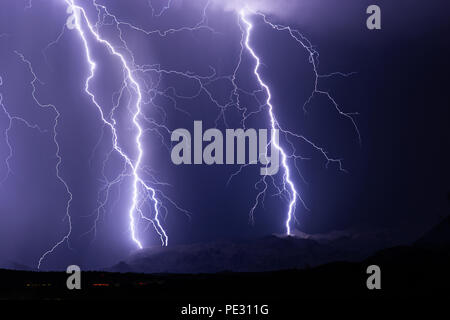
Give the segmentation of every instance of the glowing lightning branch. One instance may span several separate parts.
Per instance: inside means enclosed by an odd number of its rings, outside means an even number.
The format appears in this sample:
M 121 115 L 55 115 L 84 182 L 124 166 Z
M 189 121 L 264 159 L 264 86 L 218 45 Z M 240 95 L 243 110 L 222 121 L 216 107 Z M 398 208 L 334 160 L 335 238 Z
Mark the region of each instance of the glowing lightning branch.
M 314 89 L 310 96 L 304 104 L 303 109 L 305 113 L 307 112 L 306 107 L 312 100 L 315 95 L 323 95 L 330 101 L 337 112 L 340 116 L 350 121 L 357 135 L 359 144 L 362 143 L 361 135 L 358 127 L 356 123 L 355 116 L 360 114 L 356 112 L 346 112 L 342 111 L 338 104 L 328 91 L 326 91 L 319 89 L 319 79 L 324 78 L 328 78 L 334 76 L 340 76 L 347 77 L 356 73 L 354 72 L 349 73 L 335 72 L 323 75 L 319 73 L 318 69 L 319 59 L 319 53 L 314 48 L 310 41 L 297 30 L 290 28 L 292 27 L 271 23 L 263 13 L 259 12 L 257 14 L 261 16 L 266 24 L 275 30 L 288 32 L 292 39 L 293 39 L 308 52 L 309 60 L 313 68 L 315 78 L 314 81 Z M 341 162 L 339 164 L 341 171 L 342 169 Z
M 291 225 L 293 220 L 296 220 L 295 212 L 297 199 L 300 201 L 305 209 L 309 210 L 305 203 L 296 189 L 291 176 L 291 170 L 288 164 L 288 159 L 292 159 L 295 167 L 301 178 L 303 179 L 296 162 L 297 159 L 305 159 L 296 154 L 296 150 L 289 138 L 299 139 L 305 142 L 322 155 L 326 161 L 326 167 L 330 163 L 336 163 L 341 171 L 346 172 L 342 165 L 341 159 L 330 158 L 324 148 L 319 146 L 309 139 L 302 135 L 289 131 L 283 129 L 278 122 L 275 115 L 271 92 L 269 87 L 263 80 L 260 73 L 261 60 L 250 44 L 253 26 L 247 17 L 248 11 L 243 8 L 239 13 L 240 19 L 245 26 L 245 30 L 241 30 L 245 38 L 241 43 L 241 47 L 245 47 L 255 61 L 254 74 L 260 86 L 267 96 L 265 103 L 254 113 L 260 112 L 263 106 L 267 106 L 272 132 L 271 142 L 280 153 L 282 158 L 282 166 L 284 172 L 282 186 L 277 186 L 273 177 L 269 177 L 265 176 L 254 185 L 258 189 L 262 183 L 262 188 L 257 195 L 255 203 L 250 212 L 250 218 L 253 223 L 254 212 L 260 203 L 263 200 L 268 189 L 268 183 L 272 183 L 278 191 L 277 195 L 286 197 L 289 203 L 285 226 L 287 235 L 291 235 Z M 278 31 L 285 31 L 289 32 L 290 36 L 308 52 L 309 56 L 309 62 L 312 64 L 315 76 L 313 92 L 305 103 L 303 107 L 306 113 L 306 105 L 311 102 L 315 94 L 325 95 L 332 104 L 339 115 L 351 121 L 357 134 L 360 144 L 362 139 L 354 118 L 358 113 L 347 113 L 342 111 L 329 92 L 319 89 L 319 79 L 338 75 L 346 77 L 354 73 L 347 74 L 339 72 L 323 75 L 319 74 L 318 69 L 318 53 L 313 47 L 309 40 L 296 30 L 286 26 L 271 23 L 263 13 L 257 12 L 252 13 L 263 17 L 264 23 Z M 293 151 L 288 153 L 277 141 L 274 134 L 276 128 L 280 131 Z M 246 109 L 238 106 L 238 110 L 244 110 L 243 121 L 252 114 L 245 115 Z M 242 49 L 238 64 L 235 74 L 241 63 L 242 59 Z M 239 95 L 236 93 L 237 89 L 234 85 L 237 102 L 239 106 Z M 230 177 L 230 179 L 241 172 L 242 167 Z M 233 77 L 233 85 L 235 78 Z
M 61 245 L 66 242 L 70 248 L 69 240 L 72 230 L 72 218 L 70 214 L 70 209 L 73 198 L 73 196 L 67 183 L 62 177 L 60 173 L 60 167 L 62 162 L 62 158 L 60 154 L 60 146 L 57 139 L 58 134 L 57 129 L 59 123 L 59 119 L 61 115 L 57 108 L 51 104 L 44 104 L 39 101 L 36 95 L 37 88 L 36 87 L 36 82 L 42 83 L 37 76 L 33 69 L 31 62 L 25 58 L 23 54 L 17 51 L 14 52 L 18 55 L 22 62 L 26 64 L 33 78 L 30 83 L 32 90 L 32 97 L 36 104 L 42 108 L 51 108 L 56 115 L 54 119 L 53 132 L 53 141 L 56 147 L 56 156 L 57 160 L 56 167 L 56 175 L 58 179 L 63 185 L 65 189 L 68 196 L 68 199 L 66 203 L 65 217 L 68 221 L 68 230 L 61 240 L 60 240 L 52 247 L 43 254 L 40 258 L 38 264 L 38 269 L 40 268 L 42 263 L 46 257 L 52 253 Z
M 93 226 L 86 234 L 93 231 L 95 237 L 97 224 L 101 212 L 105 212 L 105 207 L 109 199 L 111 188 L 116 185 L 120 185 L 125 177 L 133 177 L 133 195 L 132 204 L 129 212 L 131 237 L 138 247 L 142 249 L 142 244 L 137 236 L 135 214 L 138 213 L 140 217 L 152 224 L 159 235 L 163 246 L 167 245 L 168 237 L 159 220 L 160 210 L 164 210 L 167 216 L 168 209 L 163 205 L 162 199 L 190 218 L 190 212 L 182 208 L 161 191 L 151 187 L 139 173 L 142 172 L 149 176 L 149 182 L 154 186 L 167 185 L 158 180 L 152 171 L 141 165 L 144 151 L 141 142 L 142 135 L 152 131 L 161 137 L 163 143 L 169 149 L 164 140 L 163 133 L 171 135 L 171 130 L 164 125 L 142 114 L 142 106 L 152 103 L 155 107 L 165 115 L 165 111 L 153 101 L 151 97 L 158 94 L 167 98 L 172 101 L 174 109 L 190 115 L 185 111 L 178 108 L 176 99 L 193 98 L 205 91 L 218 108 L 222 107 L 212 96 L 206 86 L 217 79 L 214 68 L 212 76 L 200 76 L 193 73 L 162 69 L 159 65 L 150 65 L 138 66 L 135 61 L 134 56 L 123 37 L 122 27 L 127 27 L 134 31 L 142 32 L 149 36 L 154 35 L 164 37 L 174 33 L 196 31 L 205 29 L 214 32 L 207 24 L 206 11 L 209 5 L 209 0 L 203 8 L 200 21 L 191 27 L 172 28 L 167 30 L 146 31 L 130 23 L 121 21 L 106 8 L 95 0 L 90 2 L 97 11 L 97 20 L 94 25 L 87 16 L 86 9 L 72 0 L 64 0 L 68 7 L 68 12 L 75 13 L 75 23 L 74 27 L 79 33 L 83 43 L 88 63 L 90 67 L 90 73 L 85 84 L 85 90 L 100 113 L 104 125 L 112 131 L 112 149 L 103 161 L 102 174 L 105 185 L 99 192 L 99 207 L 94 211 L 96 218 Z M 88 36 L 93 38 L 108 49 L 110 53 L 119 59 L 124 72 L 124 79 L 122 88 L 113 95 L 113 108 L 108 114 L 104 114 L 103 108 L 98 104 L 95 96 L 90 89 L 90 82 L 95 76 L 96 63 L 93 61 L 89 45 Z M 137 96 L 137 102 L 131 107 L 129 102 L 127 107 L 130 112 L 136 130 L 135 143 L 138 154 L 137 159 L 132 160 L 118 144 L 118 135 L 114 114 L 125 93 Z M 192 97 L 183 97 L 177 94 L 175 88 L 169 88 L 162 92 L 155 87 L 149 87 L 145 80 L 140 84 L 137 79 L 136 72 L 157 74 L 159 79 L 156 83 L 158 86 L 163 74 L 179 76 L 197 82 L 199 87 L 199 92 Z M 105 174 L 105 166 L 113 152 L 117 152 L 122 158 L 125 165 L 117 177 L 112 180 L 108 179 Z M 101 36 L 100 31 L 102 26 L 114 26 L 121 44 L 117 49 L 112 43 Z M 142 208 L 148 201 L 153 202 L 154 218 L 149 218 L 144 215 Z M 64 26 L 57 39 L 48 44 L 43 51 L 43 55 L 52 46 L 57 44 L 62 37 L 66 28 Z M 170 0 L 160 13 L 154 16 L 160 16 L 170 8 L 171 2 Z M 144 121 L 153 128 L 146 129 L 141 126 L 140 121 Z M 128 173 L 126 168 L 131 168 L 132 174 Z M 151 100 L 145 100 L 144 96 L 149 96 Z M 100 139 L 96 147 L 101 143 Z M 100 194 L 104 194 L 102 200 Z M 120 48 L 124 53 L 119 52 Z
M 138 213 L 141 218 L 152 223 L 161 239 L 162 245 L 167 246 L 168 242 L 168 237 L 159 220 L 159 202 L 156 196 L 156 190 L 146 184 L 140 175 L 141 165 L 144 152 L 141 141 L 143 130 L 139 122 L 141 115 L 142 94 L 140 85 L 133 75 L 133 71 L 122 54 L 118 52 L 112 44 L 101 37 L 89 19 L 84 8 L 79 5 L 76 5 L 74 0 L 65 0 L 66 4 L 76 13 L 75 26 L 83 42 L 87 60 L 90 67 L 90 74 L 85 83 L 85 92 L 90 96 L 93 103 L 97 108 L 100 113 L 103 122 L 110 128 L 113 135 L 113 142 L 114 150 L 119 153 L 126 163 L 132 170 L 133 182 L 133 190 L 132 203 L 129 212 L 131 236 L 133 240 L 139 248 L 144 248 L 137 236 L 135 214 Z M 96 64 L 92 58 L 88 40 L 82 25 L 83 20 L 86 27 L 95 40 L 106 47 L 110 52 L 120 60 L 121 64 L 125 71 L 127 79 L 131 85 L 132 89 L 137 94 L 137 99 L 132 119 L 134 125 L 137 131 L 135 138 L 135 142 L 138 152 L 137 159 L 134 161 L 124 152 L 118 144 L 118 135 L 115 124 L 115 120 L 108 120 L 105 116 L 102 108 L 97 102 L 95 96 L 90 90 L 90 81 L 94 78 L 95 74 Z M 140 206 L 142 199 L 140 199 L 142 192 L 144 192 L 144 200 L 148 198 L 153 202 L 153 206 L 154 214 L 153 218 L 146 217 L 142 211 Z
M 0 105 L 1 109 L 6 116 L 8 120 L 8 125 L 4 132 L 5 139 L 7 146 L 9 150 L 9 153 L 5 160 L 5 163 L 7 171 L 3 178 L 0 180 L 0 184 L 4 183 L 12 172 L 9 161 L 13 158 L 13 148 L 10 141 L 9 133 L 12 129 L 14 122 L 18 122 L 23 124 L 31 129 L 35 129 L 42 133 L 46 132 L 36 124 L 32 124 L 27 120 L 21 117 L 15 115 L 11 115 L 11 114 L 8 110 L 3 101 L 3 96 L 0 92 Z M 3 84 L 3 79 L 0 75 L 0 88 Z
M 291 223 L 295 209 L 297 197 L 299 196 L 294 184 L 291 179 L 291 175 L 289 167 L 287 163 L 287 155 L 283 148 L 277 142 L 275 130 L 279 129 L 279 126 L 274 114 L 271 99 L 271 94 L 270 89 L 267 84 L 266 85 L 259 74 L 260 62 L 260 58 L 256 54 L 250 44 L 251 33 L 253 26 L 246 18 L 245 12 L 244 10 L 240 12 L 242 20 L 245 24 L 247 26 L 245 42 L 245 46 L 256 62 L 256 65 L 254 69 L 254 73 L 260 85 L 266 91 L 267 97 L 266 103 L 268 107 L 271 124 L 272 133 L 271 142 L 280 153 L 282 158 L 282 165 L 285 172 L 284 175 L 284 181 L 285 183 L 284 188 L 288 187 L 290 196 L 290 200 L 288 209 L 287 218 L 285 224 L 287 235 L 291 235 Z

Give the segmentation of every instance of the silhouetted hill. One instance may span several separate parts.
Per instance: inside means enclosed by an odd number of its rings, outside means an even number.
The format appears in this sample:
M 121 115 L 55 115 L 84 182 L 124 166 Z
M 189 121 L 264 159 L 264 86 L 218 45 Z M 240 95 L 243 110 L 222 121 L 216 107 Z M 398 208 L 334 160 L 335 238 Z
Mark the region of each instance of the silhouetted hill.
M 232 301 L 271 304 L 272 314 L 296 307 L 296 302 L 314 298 L 349 298 L 353 301 L 358 299 L 420 297 L 432 297 L 447 300 L 450 296 L 450 246 L 446 246 L 450 229 L 447 219 L 428 232 L 416 245 L 394 247 L 378 251 L 369 257 L 364 257 L 359 250 L 341 250 L 342 245 L 351 246 L 351 239 L 340 237 L 334 242 L 321 243 L 315 240 L 272 236 L 250 241 L 229 242 L 149 249 L 138 252 L 125 262 L 121 262 L 111 269 L 119 272 L 82 272 L 82 290 L 69 291 L 66 286 L 67 273 L 61 272 L 35 272 L 0 270 L 0 299 L 43 299 L 47 300 L 76 299 L 106 299 L 148 300 L 154 302 L 153 308 L 158 307 L 164 312 L 170 311 L 171 318 L 179 317 L 179 304 L 196 303 L 228 304 Z M 368 290 L 366 283 L 368 265 L 377 264 L 381 270 L 381 290 Z M 233 270 L 239 272 L 219 272 L 225 270 Z M 419 244 L 426 241 L 426 246 Z M 265 272 L 248 272 L 254 270 Z
M 438 299 L 449 299 L 450 275 L 448 271 L 450 267 L 449 250 L 435 250 L 414 246 L 388 248 L 361 262 L 333 262 L 313 268 L 308 268 L 301 270 L 288 270 L 272 272 L 240 273 L 225 272 L 212 274 L 157 274 L 94 272 L 82 272 L 82 290 L 68 290 L 66 286 L 67 273 L 63 272 L 35 272 L 0 270 L 0 299 L 80 300 L 84 299 L 102 300 L 121 299 L 133 301 L 140 300 L 152 301 L 151 311 L 158 309 L 171 319 L 179 317 L 180 305 L 192 304 L 221 306 L 231 303 L 258 303 L 271 305 L 272 316 L 283 310 L 298 308 L 298 303 L 313 299 L 338 299 L 348 298 L 353 302 L 360 299 L 366 299 L 418 297 L 434 297 Z M 371 263 L 381 267 L 381 290 L 368 290 L 366 286 L 367 275 L 366 270 Z M 272 319 L 284 319 L 282 316 Z
M 106 299 L 151 300 L 164 311 L 170 309 L 174 319 L 178 315 L 180 303 L 212 303 L 219 304 L 232 303 L 232 298 L 241 303 L 269 303 L 277 311 L 296 306 L 296 302 L 314 298 L 347 298 L 351 299 L 397 297 L 432 297 L 447 300 L 450 296 L 450 247 L 447 242 L 450 231 L 449 219 L 445 219 L 413 245 L 392 247 L 380 250 L 368 257 L 358 246 L 361 237 L 340 236 L 331 240 L 314 240 L 295 237 L 283 237 L 271 236 L 249 241 L 215 243 L 148 249 L 137 252 L 129 259 L 114 266 L 111 270 L 116 272 L 82 272 L 82 291 L 68 291 L 66 285 L 67 274 L 63 272 L 37 272 L 0 270 L 0 299 L 48 299 L 52 300 L 69 299 Z M 366 283 L 368 266 L 374 264 L 381 268 L 381 290 L 368 290 Z M 12 264 L 8 267 L 25 267 Z
M 261 272 L 291 269 L 302 269 L 306 267 L 312 267 L 335 261 L 356 261 L 364 258 L 366 253 L 361 250 L 356 250 L 352 248 L 346 249 L 342 244 L 335 242 L 334 244 L 307 239 L 292 237 L 267 236 L 256 240 L 187 245 L 146 249 L 137 252 L 128 259 L 112 267 L 109 271 L 122 272 L 165 273 L 213 273 L 225 271 L 242 272 Z
M 4 262 L 0 262 L 0 269 L 20 270 L 23 271 L 35 271 L 35 269 L 22 264 L 11 261 L 6 261 Z

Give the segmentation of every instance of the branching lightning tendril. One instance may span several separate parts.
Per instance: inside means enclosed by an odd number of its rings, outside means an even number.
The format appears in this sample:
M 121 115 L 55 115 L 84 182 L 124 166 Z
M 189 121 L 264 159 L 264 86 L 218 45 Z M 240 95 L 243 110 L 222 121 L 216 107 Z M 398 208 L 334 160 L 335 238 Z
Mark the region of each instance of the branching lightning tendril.
M 38 262 L 38 268 L 40 268 L 42 263 L 45 258 L 56 250 L 56 249 L 66 241 L 70 249 L 69 238 L 72 231 L 72 219 L 70 212 L 71 204 L 73 199 L 73 195 L 70 189 L 68 184 L 61 175 L 60 169 L 62 162 L 62 158 L 60 152 L 60 146 L 57 139 L 58 134 L 57 127 L 58 129 L 59 120 L 61 115 L 57 108 L 52 104 L 47 104 L 41 103 L 37 97 L 37 92 L 36 83 L 44 84 L 37 76 L 34 70 L 30 61 L 26 59 L 22 53 L 16 51 L 16 53 L 23 63 L 25 63 L 29 70 L 32 76 L 32 81 L 31 79 L 30 85 L 32 88 L 32 97 L 35 102 L 39 107 L 44 108 L 48 108 L 52 109 L 55 114 L 53 129 L 53 141 L 56 147 L 56 154 L 57 161 L 55 169 L 56 169 L 56 175 L 58 179 L 63 185 L 67 194 L 68 198 L 66 205 L 65 214 L 65 218 L 68 222 L 68 230 L 62 238 L 41 256 Z
M 87 60 L 90 66 L 90 75 L 86 80 L 85 89 L 86 93 L 91 97 L 93 103 L 100 112 L 102 120 L 111 130 L 113 134 L 113 142 L 114 150 L 120 154 L 128 166 L 131 168 L 133 177 L 133 193 L 132 204 L 129 210 L 131 237 L 139 248 L 144 248 L 136 233 L 135 214 L 138 213 L 141 218 L 152 223 L 159 235 L 164 246 L 168 245 L 168 237 L 159 220 L 159 202 L 156 196 L 156 191 L 143 180 L 140 176 L 141 164 L 144 151 L 141 142 L 141 138 L 143 130 L 140 124 L 142 96 L 140 84 L 136 81 L 131 69 L 123 55 L 116 50 L 108 41 L 102 38 L 95 30 L 88 17 L 84 8 L 74 3 L 76 2 L 67 0 L 66 2 L 76 14 L 75 25 L 78 32 L 83 42 Z M 88 40 L 82 25 L 83 20 L 88 30 L 95 40 L 107 47 L 111 53 L 119 59 L 126 73 L 127 80 L 130 84 L 137 97 L 133 118 L 133 122 L 137 130 L 137 134 L 135 137 L 135 142 L 138 152 L 137 160 L 133 161 L 120 147 L 117 140 L 118 138 L 114 120 L 109 122 L 105 116 L 102 108 L 97 102 L 95 96 L 90 90 L 89 84 L 91 80 L 95 75 L 96 64 L 92 59 Z M 154 204 L 154 214 L 153 218 L 146 217 L 139 207 L 139 195 L 144 191 Z

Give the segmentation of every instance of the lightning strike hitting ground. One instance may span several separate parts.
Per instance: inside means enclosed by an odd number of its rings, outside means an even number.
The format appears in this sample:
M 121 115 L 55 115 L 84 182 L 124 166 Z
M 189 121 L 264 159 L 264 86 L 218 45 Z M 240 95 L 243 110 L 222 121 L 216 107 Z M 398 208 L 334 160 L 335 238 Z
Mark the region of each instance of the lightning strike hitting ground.
M 284 135 L 288 144 L 292 150 L 289 154 L 279 143 L 273 133 L 271 141 L 279 152 L 282 158 L 282 164 L 284 171 L 281 187 L 276 185 L 273 177 L 264 176 L 255 184 L 255 188 L 260 190 L 256 197 L 255 203 L 250 211 L 250 221 L 254 224 L 254 213 L 257 208 L 264 199 L 270 182 L 278 191 L 278 195 L 286 197 L 289 204 L 285 222 L 286 235 L 292 235 L 292 223 L 297 220 L 295 215 L 296 203 L 298 199 L 305 209 L 309 210 L 296 188 L 292 179 L 292 175 L 288 161 L 291 159 L 299 175 L 303 179 L 301 173 L 297 166 L 296 161 L 306 159 L 296 154 L 298 153 L 289 139 L 290 137 L 304 141 L 325 158 L 327 168 L 330 163 L 336 163 L 341 171 L 346 172 L 342 165 L 342 160 L 329 157 L 325 149 L 319 146 L 309 139 L 302 135 L 283 129 L 280 125 L 276 118 L 272 101 L 272 96 L 270 88 L 264 81 L 260 73 L 261 60 L 252 47 L 250 43 L 253 26 L 249 19 L 249 14 L 262 17 L 265 24 L 278 31 L 287 31 L 294 40 L 302 46 L 308 52 L 309 60 L 313 67 L 315 77 L 314 82 L 314 89 L 307 101 L 304 103 L 303 108 L 306 114 L 306 107 L 312 100 L 317 93 L 326 96 L 338 113 L 338 114 L 351 121 L 357 134 L 360 144 L 362 139 L 354 118 L 358 113 L 347 113 L 342 111 L 337 103 L 333 98 L 330 93 L 319 89 L 319 79 L 338 75 L 348 77 L 354 73 L 347 74 L 339 72 L 323 75 L 319 74 L 317 65 L 319 54 L 313 47 L 310 41 L 298 31 L 286 26 L 271 23 L 263 13 L 250 10 L 244 8 L 239 13 L 240 19 L 245 26 L 245 30 L 241 29 L 242 33 L 241 48 L 245 47 L 255 61 L 254 74 L 262 90 L 266 93 L 267 99 L 264 104 L 268 110 L 272 134 L 276 128 Z M 235 72 L 239 69 L 242 59 L 243 50 L 241 50 L 238 66 Z M 242 171 L 243 166 L 229 178 L 231 179 Z M 256 112 L 261 112 L 261 108 Z M 262 185 L 262 189 L 258 186 Z
M 286 222 L 285 223 L 287 235 L 291 235 L 291 223 L 295 209 L 298 193 L 291 179 L 291 175 L 289 167 L 287 163 L 287 154 L 277 141 L 275 134 L 276 130 L 280 128 L 274 114 L 270 89 L 264 82 L 259 74 L 260 62 L 260 58 L 256 54 L 250 45 L 251 32 L 253 27 L 251 23 L 246 19 L 246 15 L 244 9 L 240 13 L 242 20 L 247 27 L 246 29 L 245 46 L 255 60 L 256 62 L 254 73 L 260 85 L 266 91 L 267 97 L 266 103 L 268 107 L 271 123 L 272 135 L 270 143 L 274 144 L 276 148 L 280 153 L 282 157 L 282 165 L 284 169 L 284 175 L 283 179 L 284 183 L 283 190 L 289 189 L 290 199 Z

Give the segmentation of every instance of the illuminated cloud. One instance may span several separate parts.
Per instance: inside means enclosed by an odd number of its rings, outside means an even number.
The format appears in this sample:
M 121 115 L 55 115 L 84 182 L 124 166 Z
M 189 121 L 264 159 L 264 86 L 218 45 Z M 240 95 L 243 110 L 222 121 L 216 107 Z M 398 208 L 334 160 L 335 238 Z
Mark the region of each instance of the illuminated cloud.
M 213 0 L 214 5 L 221 7 L 226 10 L 239 11 L 245 8 L 252 11 L 258 11 L 262 12 L 266 14 L 273 14 L 284 17 L 288 16 L 290 12 L 292 12 L 302 6 L 304 3 L 300 1 L 290 0 L 246 0 L 245 1 L 239 0 Z

